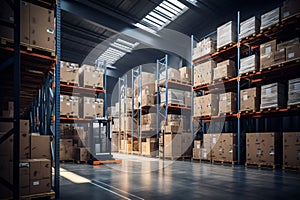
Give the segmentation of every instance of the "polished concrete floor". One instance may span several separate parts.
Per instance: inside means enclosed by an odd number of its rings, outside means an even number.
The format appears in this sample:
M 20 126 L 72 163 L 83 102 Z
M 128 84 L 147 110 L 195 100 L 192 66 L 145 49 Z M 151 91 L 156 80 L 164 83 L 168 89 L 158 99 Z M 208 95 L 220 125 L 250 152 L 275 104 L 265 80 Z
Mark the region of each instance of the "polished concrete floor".
M 210 199 L 259 199 L 263 200 L 270 199 L 296 199 L 300 197 L 300 172 L 264 169 L 246 168 L 242 166 L 233 167 L 186 161 L 178 161 L 172 162 L 134 156 L 127 156 L 116 154 L 115 157 L 119 157 L 123 159 L 122 164 L 112 164 L 104 166 L 94 166 L 83 164 L 61 164 L 61 199 Z

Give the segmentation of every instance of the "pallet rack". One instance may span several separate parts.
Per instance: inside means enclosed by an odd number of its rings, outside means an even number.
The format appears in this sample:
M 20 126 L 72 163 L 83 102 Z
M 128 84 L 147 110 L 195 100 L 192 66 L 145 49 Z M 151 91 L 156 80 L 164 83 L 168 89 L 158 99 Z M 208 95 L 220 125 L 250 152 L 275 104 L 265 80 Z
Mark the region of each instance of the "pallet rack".
M 286 79 L 299 77 L 299 58 L 290 61 L 286 61 L 276 64 L 271 65 L 268 69 L 240 75 L 239 73 L 241 57 L 245 54 L 251 55 L 260 45 L 273 39 L 287 39 L 286 36 L 289 36 L 289 31 L 297 31 L 298 22 L 300 15 L 299 13 L 283 20 L 278 24 L 269 28 L 260 31 L 260 33 L 244 38 L 240 38 L 240 12 L 237 13 L 237 28 L 238 42 L 213 54 L 202 57 L 192 61 L 194 67 L 195 64 L 206 60 L 210 58 L 218 62 L 223 60 L 236 58 L 237 72 L 236 77 L 209 85 L 205 85 L 193 88 L 194 92 L 202 91 L 203 94 L 208 94 L 208 87 L 216 87 L 221 84 L 224 84 L 225 88 L 231 90 L 236 88 L 237 92 L 237 113 L 224 116 L 214 116 L 194 118 L 194 122 L 198 120 L 202 123 L 201 132 L 206 133 L 206 123 L 210 122 L 221 117 L 225 117 L 226 123 L 230 120 L 236 128 L 238 138 L 237 141 L 237 153 L 238 155 L 237 160 L 238 164 L 242 164 L 242 149 L 241 139 L 244 133 L 248 131 L 254 131 L 283 130 L 283 120 L 291 120 L 294 115 L 298 120 L 299 116 L 299 106 L 290 106 L 292 107 L 274 109 L 248 112 L 240 112 L 240 93 L 242 88 L 248 88 L 253 84 L 258 86 L 263 83 L 271 83 L 282 78 Z M 268 127 L 275 118 L 276 123 L 271 124 L 274 128 L 271 129 Z M 191 36 L 192 44 L 192 52 L 193 50 L 194 38 Z M 255 128 L 250 129 L 250 126 L 246 124 L 252 124 Z M 297 131 L 299 131 L 299 127 L 295 126 Z M 192 68 L 192 73 L 195 71 Z

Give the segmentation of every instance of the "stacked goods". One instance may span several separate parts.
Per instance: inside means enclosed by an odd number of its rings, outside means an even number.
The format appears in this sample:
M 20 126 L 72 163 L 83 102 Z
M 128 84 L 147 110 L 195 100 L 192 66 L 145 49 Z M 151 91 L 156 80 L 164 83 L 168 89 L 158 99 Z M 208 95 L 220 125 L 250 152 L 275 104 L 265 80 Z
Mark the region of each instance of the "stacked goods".
M 113 120 L 112 129 L 113 132 L 119 132 L 119 119 L 118 118 L 114 118 Z
M 268 68 L 273 64 L 274 64 L 274 54 L 276 50 L 276 40 L 272 40 L 272 41 L 265 43 L 261 45 L 260 46 L 260 70 L 262 70 Z
M 168 89 L 168 104 L 173 104 L 177 105 L 184 106 L 184 91 L 176 89 Z M 164 89 L 165 88 L 162 88 L 161 97 L 160 95 L 161 99 L 161 104 L 165 105 L 166 103 L 166 93 Z
M 156 130 L 156 113 L 151 113 L 143 115 L 142 116 L 142 126 L 141 128 L 142 132 L 147 132 L 147 131 L 151 132 Z
M 74 148 L 74 157 L 76 161 L 81 162 L 87 162 L 90 158 L 89 150 L 85 148 L 81 147 L 76 147 L 78 148 Z
M 138 146 L 139 142 L 138 144 L 137 138 L 133 138 L 133 144 L 134 144 L 132 147 L 132 139 L 130 136 L 127 140 L 126 147 L 125 147 L 127 151 L 127 153 L 131 153 L 133 149 L 133 151 L 139 151 L 139 144 Z
M 60 77 L 60 81 L 63 82 L 70 83 L 75 85 L 79 85 L 79 75 L 78 70 L 79 72 L 79 66 L 78 64 L 62 61 L 61 62 L 61 69 L 60 73 L 61 73 Z
M 300 78 L 295 79 L 289 80 L 288 93 L 288 104 L 289 106 L 294 105 L 299 105 L 300 103 Z
M 156 138 L 146 138 L 146 141 L 144 142 L 142 142 L 142 155 L 147 156 L 153 157 L 156 156 Z
M 122 124 L 125 124 L 125 128 L 123 128 L 127 131 L 132 131 L 132 125 L 134 126 L 133 130 L 136 130 L 137 126 L 137 123 L 134 119 L 133 121 L 131 116 L 125 116 L 124 119 L 124 123 Z
M 219 95 L 219 115 L 221 114 L 225 114 L 230 113 L 228 114 L 236 113 L 237 105 L 237 94 L 233 92 L 227 92 L 229 93 L 224 93 Z
M 8 105 L 7 108 L 7 109 L 2 108 L 1 117 L 6 118 L 13 118 L 14 112 L 14 102 L 10 101 L 6 104 Z
M 285 87 L 283 84 L 279 83 L 271 83 L 273 84 L 263 85 L 261 88 L 261 104 L 260 108 L 262 109 L 275 107 L 277 108 L 281 108 L 286 106 L 286 102 Z
M 183 131 L 183 127 L 184 121 L 183 123 L 182 115 L 178 115 L 168 114 L 168 120 L 167 124 L 166 121 L 162 121 L 161 126 L 161 131 L 165 133 L 182 133 Z
M 83 117 L 85 118 L 90 117 L 88 118 L 103 117 L 103 99 L 99 98 L 89 97 L 84 97 L 83 100 Z
M 118 145 L 119 147 L 118 142 L 118 134 L 112 134 L 111 141 L 111 151 L 114 152 L 118 152 Z
M 166 70 L 162 71 L 160 74 L 159 83 L 161 83 L 167 80 L 179 81 L 180 83 L 180 74 L 179 70 L 178 70 L 174 68 L 168 68 L 168 72 L 166 75 Z
M 136 86 L 152 84 L 155 83 L 155 74 L 147 72 L 143 72 L 139 75 L 138 75 L 134 81 L 134 85 Z
M 217 28 L 217 47 L 218 49 L 223 47 L 229 44 L 236 43 L 237 38 L 236 35 L 236 24 L 231 21 L 230 21 L 225 24 Z
M 298 132 L 284 132 L 283 135 L 283 165 L 287 167 L 299 168 L 300 166 L 300 154 L 299 156 L 300 148 L 300 133 Z
M 184 94 L 184 105 L 187 107 L 191 107 L 192 99 L 192 92 L 188 91 L 185 91 Z
M 197 44 L 195 48 L 193 49 L 193 53 L 192 60 L 195 60 L 206 55 L 212 54 L 216 52 L 216 41 L 214 39 L 210 38 L 206 38 L 198 43 Z
M 179 69 L 180 75 L 180 81 L 184 83 L 191 84 L 191 67 L 183 67 Z
M 74 160 L 73 157 L 74 157 L 73 152 L 74 154 L 73 149 L 74 149 L 73 144 L 73 139 L 60 139 L 60 160 L 63 161 Z
M 257 34 L 259 32 L 260 24 L 260 20 L 256 17 L 254 16 L 245 21 L 241 22 L 240 27 L 240 39 L 245 38 L 249 36 Z
M 299 38 L 294 38 L 294 39 L 277 44 L 277 50 L 275 54 L 275 59 L 279 61 L 276 62 L 283 61 L 288 60 L 286 61 L 297 59 L 300 57 L 300 49 Z
M 120 149 L 118 149 L 122 152 L 126 152 L 127 146 L 127 140 L 123 139 L 121 140 Z
M 128 96 L 125 100 L 125 105 L 126 103 L 125 107 L 127 112 L 132 112 L 132 104 L 133 106 L 132 102 L 132 98 L 128 98 Z
M 60 95 L 60 115 L 67 116 L 79 117 L 79 97 L 64 95 Z
M 201 155 L 201 153 L 202 141 L 200 140 L 194 140 L 193 156 L 193 159 L 200 159 Z
M 218 161 L 233 162 L 237 161 L 237 134 L 235 133 L 221 133 L 218 137 L 214 137 L 216 141 L 215 144 L 215 146 L 211 149 L 213 149 L 212 154 L 212 158 L 214 161 Z
M 280 19 L 280 8 L 276 8 L 276 9 L 270 11 L 262 15 L 261 16 L 261 27 L 260 29 L 262 30 L 271 26 L 279 23 Z
M 213 70 L 216 66 L 216 64 L 214 61 L 210 60 L 209 60 L 194 67 L 194 81 L 193 85 L 195 86 L 199 86 L 209 84 L 213 83 L 212 82 L 213 74 Z
M 246 90 L 241 90 L 240 97 L 240 110 L 241 112 L 252 111 L 250 112 L 258 111 L 260 108 L 260 88 L 254 87 L 255 88 L 244 89 Z
M 240 67 L 239 74 L 242 75 L 240 74 L 245 74 L 251 72 L 256 73 L 254 72 L 258 71 L 259 65 L 259 59 L 257 55 L 253 54 L 253 55 L 246 57 L 240 60 Z
M 297 0 L 287 0 L 283 2 L 283 6 L 281 8 L 281 15 L 282 19 L 284 19 L 294 15 L 295 14 L 299 13 L 300 11 L 300 2 Z
M 107 116 L 117 117 L 118 115 L 116 113 L 116 107 L 115 106 L 111 106 L 107 108 L 106 113 Z
M 220 80 L 225 78 L 226 79 L 231 78 L 236 76 L 236 71 L 235 62 L 231 60 L 227 60 L 219 63 L 217 63 L 217 67 L 213 69 L 213 80 Z
M 85 65 L 82 65 L 79 71 L 79 78 L 82 86 L 84 87 L 101 88 L 102 90 L 103 86 L 103 77 L 104 73 L 103 68 L 99 67 L 92 66 L 84 64 Z
M 21 17 L 20 18 L 20 40 L 21 44 L 25 44 L 25 45 L 33 48 L 37 48 L 53 52 L 55 51 L 55 24 L 54 11 L 26 2 L 22 2 L 20 8 Z M 8 22 L 13 22 L 13 16 L 14 18 L 13 9 L 9 5 L 9 4 L 5 2 L 1 2 L 2 11 L 0 15 L 1 19 L 3 19 Z M 0 37 L 10 40 L 13 40 L 13 27 L 6 26 L 1 24 L 0 29 Z
M 200 159 L 203 160 L 211 160 L 212 158 L 212 153 L 213 151 L 217 151 L 219 145 L 218 144 L 220 140 L 219 141 L 220 134 L 204 134 L 203 137 L 203 144 L 201 148 L 200 149 Z
M 182 151 L 181 155 L 184 157 L 191 157 L 192 155 L 192 150 L 193 136 L 191 132 L 184 132 L 182 133 L 181 142 L 181 153 Z
M 46 159 L 51 159 L 50 146 L 50 141 L 51 139 L 49 135 L 31 135 L 30 140 L 30 158 L 35 159 L 41 158 Z M 20 157 L 23 158 L 25 157 Z
M 141 97 L 139 93 L 138 97 L 140 97 L 136 99 L 141 99 L 141 105 L 142 107 L 147 106 L 151 106 L 155 105 L 156 100 L 156 96 L 154 95 L 155 93 L 155 84 L 154 83 L 145 85 L 142 86 Z
M 159 139 L 159 143 L 162 144 L 164 144 L 164 146 L 162 145 L 159 146 L 159 157 L 163 157 L 163 152 L 165 157 L 173 158 L 177 158 L 181 156 L 182 155 L 181 146 L 181 139 L 182 135 L 180 134 L 164 134 L 164 136 L 161 135 Z M 163 140 L 164 137 L 164 142 Z
M 246 133 L 246 164 L 250 164 L 263 165 L 271 166 L 280 165 L 282 162 L 282 137 L 281 133 L 273 132 L 267 132 L 265 133 Z
M 204 96 L 196 97 L 194 99 L 194 115 L 195 117 L 202 116 L 208 116 L 217 115 L 218 111 L 219 97 L 217 94 L 209 94 Z

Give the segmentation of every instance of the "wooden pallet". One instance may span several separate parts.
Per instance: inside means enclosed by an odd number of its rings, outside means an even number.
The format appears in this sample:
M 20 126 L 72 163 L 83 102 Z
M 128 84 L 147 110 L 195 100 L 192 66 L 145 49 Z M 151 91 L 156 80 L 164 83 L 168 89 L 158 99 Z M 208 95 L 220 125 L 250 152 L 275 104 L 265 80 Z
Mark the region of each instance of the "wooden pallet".
M 217 52 L 222 51 L 220 50 L 224 50 L 231 47 L 237 43 L 232 42 L 228 44 L 221 47 L 217 48 Z
M 75 160 L 74 162 L 77 164 L 87 164 L 89 162 L 87 161 L 83 161 Z
M 27 195 L 21 196 L 20 199 L 28 200 L 33 199 L 55 199 L 55 193 L 52 189 L 50 192 L 41 193 L 37 194 Z
M 182 104 L 171 103 L 165 104 L 164 103 L 159 106 L 164 106 L 165 108 L 166 105 L 176 107 L 183 107 L 186 105 Z
M 258 34 L 254 33 L 250 35 L 242 38 L 240 38 L 240 41 L 241 43 L 245 41 L 246 40 L 248 40 L 256 37 L 256 35 Z
M 75 115 L 60 115 L 60 117 L 64 117 L 69 119 L 70 118 L 79 118 L 79 116 Z
M 103 87 L 96 87 L 92 85 L 84 85 L 84 88 L 89 88 L 101 90 L 105 90 L 104 89 Z
M 296 170 L 300 171 L 300 166 L 295 166 L 287 165 L 283 165 L 282 168 L 284 170 Z
M 222 113 L 218 113 L 218 116 L 223 116 L 227 117 L 232 115 L 233 114 L 235 113 L 231 112 L 224 112 Z
M 121 164 L 122 162 L 122 160 L 101 160 L 97 161 L 93 161 L 93 165 L 98 165 L 113 164 Z
M 192 87 L 194 88 L 192 89 L 197 89 L 198 87 L 202 87 L 210 85 L 212 83 L 201 83 Z
M 55 50 L 49 49 L 35 45 L 28 44 L 23 42 L 20 42 L 20 44 L 21 50 L 25 50 L 29 52 L 43 54 L 41 55 L 46 55 L 52 57 L 56 57 Z M 1 37 L 0 40 L 1 45 L 10 46 L 12 46 L 14 44 L 14 40 L 6 38 Z
M 219 160 L 212 160 L 213 165 L 214 164 L 218 164 L 225 165 L 225 164 L 230 165 L 237 165 L 237 161 L 233 161 Z
M 262 112 L 266 112 L 277 111 L 281 108 L 279 107 L 272 107 L 268 108 L 261 108 L 260 111 Z
M 79 83 L 77 83 L 69 81 L 63 81 L 61 80 L 60 82 L 61 84 L 65 84 L 71 86 L 79 86 Z
M 258 71 L 254 70 L 253 71 L 243 72 L 245 73 L 240 73 L 240 76 L 247 76 L 251 74 L 254 74 Z
M 252 114 L 256 112 L 256 110 L 252 110 L 254 109 L 250 110 L 246 110 L 240 111 L 240 114 Z
M 248 167 L 264 168 L 275 169 L 276 167 L 276 165 L 275 164 L 271 164 L 259 163 L 245 163 L 245 166 Z
M 298 104 L 292 105 L 288 105 L 287 109 L 288 108 L 290 110 L 296 110 L 300 109 L 300 103 Z
M 192 157 L 192 161 L 196 161 L 200 162 L 211 163 L 211 159 L 205 159 Z
M 280 23 L 275 23 L 277 24 L 274 24 L 270 26 L 260 30 L 260 33 L 266 33 L 264 32 L 269 31 L 275 27 L 279 27 L 280 25 Z
M 74 163 L 74 159 L 70 159 L 72 160 L 60 160 L 61 163 Z
M 224 81 L 224 80 L 228 80 L 233 77 L 226 77 L 228 76 L 217 79 L 213 80 L 213 84 Z
M 88 119 L 92 119 L 100 117 L 103 117 L 99 115 L 94 115 L 96 116 L 85 116 L 82 118 Z

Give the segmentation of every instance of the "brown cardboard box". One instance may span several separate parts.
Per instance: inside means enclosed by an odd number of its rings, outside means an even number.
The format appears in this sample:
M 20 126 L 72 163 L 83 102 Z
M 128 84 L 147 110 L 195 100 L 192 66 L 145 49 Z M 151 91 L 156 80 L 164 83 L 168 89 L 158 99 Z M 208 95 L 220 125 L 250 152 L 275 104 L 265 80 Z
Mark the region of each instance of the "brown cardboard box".
M 206 116 L 217 115 L 218 111 L 219 102 L 218 99 L 219 99 L 218 95 L 214 94 L 210 94 L 202 96 L 201 95 L 200 106 L 201 104 L 201 109 L 200 116 Z
M 276 50 L 276 40 L 272 40 L 272 41 L 265 43 L 261 45 L 260 46 L 260 70 L 262 70 L 269 67 L 270 65 L 274 64 L 274 54 Z
M 237 161 L 237 134 L 235 133 L 222 133 L 220 137 L 222 151 L 217 152 L 219 153 L 218 159 L 222 161 L 229 161 L 227 162 Z
M 165 134 L 164 137 L 164 156 L 167 157 L 180 157 L 182 155 L 181 148 L 181 134 Z M 160 146 L 160 154 L 162 151 L 162 146 Z M 162 156 L 161 154 L 160 157 Z
M 191 83 L 191 67 L 183 67 L 179 69 L 180 73 L 180 76 L 181 82 L 187 83 Z
M 255 54 L 249 56 L 248 57 L 242 58 L 240 62 L 241 66 L 240 67 L 239 74 L 243 74 L 251 72 L 255 72 L 258 71 L 259 65 L 259 59 L 257 55 Z
M 87 162 L 89 159 L 89 153 L 88 149 L 84 148 L 75 148 L 75 152 L 74 153 L 76 162 L 77 161 L 81 161 L 79 162 L 83 161 Z
M 36 194 L 50 192 L 51 190 L 51 182 L 50 178 L 46 178 L 48 179 L 31 180 L 30 181 L 30 194 Z
M 200 149 L 202 145 L 202 141 L 200 140 L 194 140 L 194 148 L 196 149 Z
M 65 62 L 66 61 L 61 61 L 61 73 L 60 80 L 61 82 L 65 82 L 69 83 L 78 84 L 79 86 L 79 65 L 75 63 Z
M 214 61 L 210 60 L 209 61 L 202 63 L 194 67 L 194 81 L 193 85 L 196 86 L 204 85 L 206 84 L 210 84 L 212 83 L 213 73 L 213 68 L 217 67 L 216 66 L 216 64 Z
M 297 0 L 286 0 L 283 2 L 283 6 L 281 8 L 281 15 L 282 19 L 284 19 L 297 13 L 300 11 L 300 2 Z
M 73 160 L 73 140 L 71 139 L 60 139 L 60 160 Z
M 142 155 L 150 156 L 152 157 L 156 156 L 156 148 L 155 150 L 156 139 L 154 138 L 146 138 L 146 142 L 142 142 Z
M 20 132 L 23 134 L 29 134 L 29 120 L 20 120 Z M 11 130 L 12 128 L 13 130 L 14 124 L 11 122 L 0 122 L 0 132 L 5 132 L 5 133 Z
M 216 40 L 208 37 L 209 38 L 204 39 L 198 43 L 197 44 L 197 45 L 193 50 L 192 60 L 195 60 L 206 55 L 215 53 L 216 51 Z
M 28 159 L 23 159 L 25 160 L 20 160 L 20 164 L 19 165 L 20 169 L 19 174 L 20 172 L 20 195 L 29 195 L 30 193 L 30 187 L 29 183 L 30 175 L 30 160 Z M 10 169 L 9 173 L 10 181 L 9 181 L 12 185 L 13 181 L 13 163 L 12 161 L 8 164 L 10 164 Z
M 168 125 L 163 125 L 161 131 L 164 131 L 164 133 L 182 133 L 183 130 L 182 123 L 178 124 L 177 123 L 175 124 L 168 123 Z
M 281 50 L 286 48 L 290 46 L 299 45 L 299 37 L 295 38 L 294 39 L 283 42 L 277 44 L 277 50 Z
M 150 124 L 142 124 L 141 129 L 142 132 L 147 132 L 148 131 L 149 132 L 156 131 L 156 124 L 152 123 Z
M 240 106 L 240 111 L 256 111 L 260 109 L 260 88 L 254 87 L 255 88 L 244 89 L 246 90 L 241 90 L 240 97 L 241 101 Z
M 300 133 L 298 132 L 284 132 L 283 135 L 283 165 L 293 167 L 299 167 L 300 165 L 300 154 L 299 156 L 300 148 Z
M 156 126 L 156 113 L 147 113 L 149 114 L 142 115 L 142 122 L 143 126 L 145 124 L 155 124 Z
M 29 170 L 30 178 L 31 180 L 46 179 L 51 177 L 51 161 L 48 159 L 29 159 L 30 166 Z
M 217 67 L 213 69 L 213 80 L 219 80 L 225 78 L 231 78 L 236 76 L 236 71 L 235 62 L 231 60 L 225 60 L 225 61 L 218 63 L 217 62 Z
M 291 60 L 295 59 L 300 58 L 300 44 L 297 44 L 290 46 L 286 48 L 286 60 L 289 61 L 287 60 Z
M 83 116 L 84 118 L 89 117 L 103 117 L 103 99 L 91 97 L 84 97 L 83 100 L 84 100 L 83 105 Z
M 141 106 L 151 106 L 155 105 L 156 96 L 152 95 L 146 95 L 142 96 L 141 102 Z
M 261 86 L 261 109 L 275 107 L 282 108 L 286 106 L 286 102 L 285 87 L 283 84 L 279 83 L 274 83 L 270 84 Z
M 156 78 L 154 77 L 156 77 L 154 73 L 144 72 L 143 72 L 139 75 L 138 75 L 134 81 L 134 85 L 136 86 L 138 85 L 142 85 L 142 86 L 155 83 Z M 140 84 L 141 83 L 143 84 Z
M 159 83 L 160 82 L 162 82 L 166 80 L 166 77 L 169 81 L 170 80 L 180 81 L 180 74 L 179 70 L 178 70 L 174 68 L 168 68 L 168 79 L 166 76 L 166 71 L 163 71 L 160 75 Z
M 33 4 L 31 4 L 30 7 L 30 44 L 36 46 L 49 50 L 54 51 L 55 49 L 55 37 L 54 16 L 54 12 L 53 10 L 49 10 Z
M 51 159 L 50 144 L 50 136 L 48 135 L 43 135 L 39 136 L 31 135 L 30 137 L 31 143 L 30 141 L 31 145 L 30 158 L 34 159 L 35 158 L 40 158 Z
M 80 86 L 81 85 L 85 87 L 87 87 L 85 86 L 96 88 L 103 88 L 103 76 L 104 72 L 103 69 L 98 67 L 87 65 L 83 64 L 79 71 Z
M 274 57 L 274 63 L 278 63 L 283 62 L 286 60 L 286 54 L 285 49 L 281 49 L 276 51 L 275 50 Z
M 60 115 L 72 116 L 77 117 L 79 116 L 79 98 L 74 96 L 60 95 Z
M 289 107 L 291 105 L 295 105 L 300 104 L 300 78 L 295 78 L 297 79 L 293 79 L 289 80 L 288 91 L 288 103 Z
M 226 93 L 220 94 L 219 99 L 219 115 L 221 114 L 232 113 L 236 113 L 237 105 L 237 94 L 232 92 L 230 92 Z
M 168 89 L 168 102 L 166 102 L 166 93 L 164 89 L 162 89 L 161 95 L 160 97 L 162 106 L 163 105 L 167 104 L 166 103 L 170 104 L 174 104 L 184 106 L 184 91 L 176 89 L 170 89 L 172 88 Z
M 193 159 L 200 159 L 201 155 L 201 149 L 199 149 L 193 148 Z

